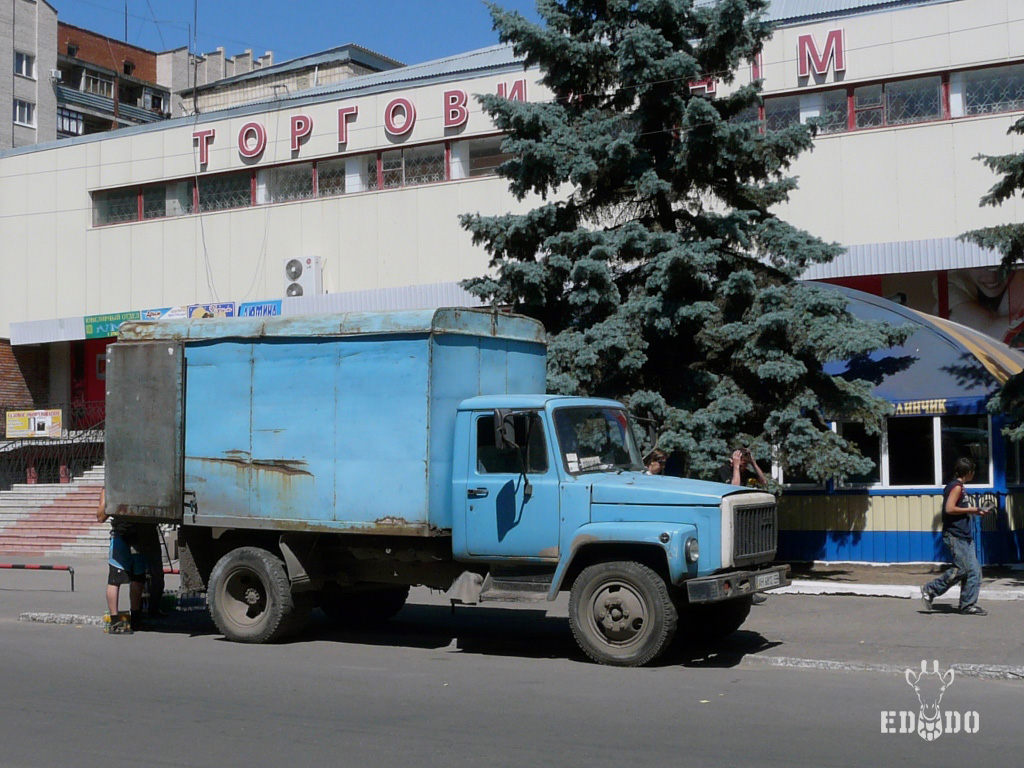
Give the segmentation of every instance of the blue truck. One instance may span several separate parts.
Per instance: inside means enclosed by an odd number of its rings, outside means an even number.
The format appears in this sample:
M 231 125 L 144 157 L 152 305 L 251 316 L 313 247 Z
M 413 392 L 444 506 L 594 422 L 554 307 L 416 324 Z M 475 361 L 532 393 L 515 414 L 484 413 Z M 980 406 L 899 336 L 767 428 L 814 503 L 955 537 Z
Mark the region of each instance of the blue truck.
M 227 639 L 253 643 L 277 641 L 298 633 L 315 607 L 341 625 L 354 629 L 386 620 L 402 609 L 412 585 L 444 590 L 454 605 L 496 600 L 553 599 L 568 590 L 570 627 L 583 652 L 600 663 L 624 666 L 644 665 L 664 651 L 677 633 L 715 638 L 737 629 L 748 615 L 753 594 L 788 584 L 787 566 L 775 564 L 777 517 L 774 496 L 735 486 L 645 474 L 634 422 L 621 402 L 545 394 L 545 330 L 533 319 L 484 310 L 441 309 L 292 317 L 171 320 L 126 324 L 107 352 L 106 512 L 137 521 L 176 524 L 183 588 L 204 590 L 213 620 Z

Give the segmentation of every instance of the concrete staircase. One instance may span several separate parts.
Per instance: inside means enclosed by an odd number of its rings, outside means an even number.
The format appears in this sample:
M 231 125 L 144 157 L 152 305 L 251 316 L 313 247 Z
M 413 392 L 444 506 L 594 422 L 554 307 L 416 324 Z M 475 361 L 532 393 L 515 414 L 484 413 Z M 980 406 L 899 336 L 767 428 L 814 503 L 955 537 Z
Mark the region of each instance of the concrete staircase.
M 63 554 L 81 556 L 95 555 L 105 557 L 109 546 L 109 523 L 97 523 L 95 514 L 104 480 L 104 468 L 100 466 L 89 470 L 69 484 L 18 484 L 8 491 L 0 491 L 0 556 L 17 555 L 47 556 Z

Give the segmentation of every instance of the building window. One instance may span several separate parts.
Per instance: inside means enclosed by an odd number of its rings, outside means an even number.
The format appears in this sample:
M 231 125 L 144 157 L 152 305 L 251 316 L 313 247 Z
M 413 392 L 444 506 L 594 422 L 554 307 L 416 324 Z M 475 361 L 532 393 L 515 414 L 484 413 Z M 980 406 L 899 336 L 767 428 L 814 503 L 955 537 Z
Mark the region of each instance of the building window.
M 128 76 L 132 76 L 135 70 L 136 66 L 133 61 L 128 60 L 123 61 L 123 74 Z
M 298 200 L 313 198 L 313 168 L 312 163 L 304 163 L 298 165 L 294 165 L 265 169 L 258 171 L 257 182 L 257 204 L 288 202 Z
M 403 186 L 403 175 L 402 150 L 393 150 L 382 153 L 381 162 L 381 185 L 383 189 L 391 189 Z
M 957 459 L 964 457 L 972 459 L 976 465 L 975 475 L 972 484 L 988 485 L 990 481 L 989 464 L 989 421 L 986 415 L 947 415 L 940 418 L 942 466 L 942 481 L 947 482 L 953 478 L 953 468 Z
M 30 127 L 34 127 L 35 107 L 33 103 L 25 101 L 19 99 L 15 99 L 13 105 L 13 119 L 15 123 Z
M 69 57 L 77 57 L 79 50 L 79 45 L 75 43 L 68 42 L 66 50 Z
M 932 486 L 937 484 L 935 473 L 935 455 L 933 417 L 901 417 L 889 419 L 887 424 L 889 485 L 896 486 Z
M 35 57 L 29 54 L 16 51 L 14 55 L 14 74 L 29 78 L 35 79 Z
M 323 197 L 343 195 L 346 191 L 346 158 L 317 162 L 317 179 L 318 195 Z
M 502 152 L 501 145 L 504 137 L 493 137 L 484 139 L 470 140 L 468 157 L 469 161 L 469 178 L 492 175 L 497 174 L 497 168 L 512 156 Z
M 75 136 L 84 134 L 84 114 L 64 108 L 58 108 L 57 113 L 57 128 L 58 132 L 67 136 Z
M 771 131 L 779 130 L 800 122 L 800 96 L 786 96 L 785 97 L 769 98 L 764 100 L 765 129 Z
M 143 103 L 144 108 L 160 113 L 164 112 L 165 98 L 164 94 L 158 93 L 147 90 L 144 92 Z
M 113 80 L 106 77 L 91 73 L 86 73 L 83 78 L 83 89 L 88 92 L 103 96 L 109 98 L 113 98 Z
M 876 128 L 885 125 L 900 125 L 942 119 L 941 77 L 935 76 L 860 87 L 854 89 L 855 128 Z
M 216 176 L 200 178 L 198 184 L 199 213 L 244 207 L 252 205 L 252 176 L 251 172 L 247 171 Z
M 962 107 L 958 115 L 977 115 L 1013 111 L 1024 109 L 1024 65 L 1015 65 L 952 74 L 951 79 L 951 88 L 962 92 Z
M 443 143 L 407 149 L 403 150 L 404 174 L 403 185 L 408 186 L 433 183 L 445 181 L 445 152 Z
M 100 226 L 138 220 L 138 194 L 136 188 L 129 188 L 102 192 L 94 193 L 94 226 Z
M 847 91 L 843 90 L 834 90 L 816 94 L 819 101 L 819 108 L 817 120 L 819 134 L 826 135 L 844 132 L 849 129 L 848 116 L 848 107 L 849 101 Z

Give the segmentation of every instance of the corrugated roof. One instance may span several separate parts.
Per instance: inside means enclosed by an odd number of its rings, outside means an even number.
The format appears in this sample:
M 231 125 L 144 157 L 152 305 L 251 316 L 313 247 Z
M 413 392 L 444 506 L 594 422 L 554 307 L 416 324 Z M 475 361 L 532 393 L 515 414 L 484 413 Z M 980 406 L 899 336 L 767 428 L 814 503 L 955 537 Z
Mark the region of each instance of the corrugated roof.
M 114 110 L 114 101 L 110 98 L 62 86 L 56 86 L 58 105 L 77 105 L 112 115 Z M 159 114 L 137 106 L 120 102 L 118 106 L 118 115 L 123 118 L 141 123 L 150 123 L 163 120 Z
M 955 0 L 772 0 L 767 16 L 768 20 L 781 25 L 803 23 L 812 20 L 889 10 L 894 8 L 936 4 L 957 1 Z
M 852 245 L 832 263 L 812 266 L 801 277 L 807 280 L 817 280 L 846 277 L 960 269 L 966 268 L 998 265 L 1002 259 L 998 253 L 955 238 L 939 238 L 933 239 Z

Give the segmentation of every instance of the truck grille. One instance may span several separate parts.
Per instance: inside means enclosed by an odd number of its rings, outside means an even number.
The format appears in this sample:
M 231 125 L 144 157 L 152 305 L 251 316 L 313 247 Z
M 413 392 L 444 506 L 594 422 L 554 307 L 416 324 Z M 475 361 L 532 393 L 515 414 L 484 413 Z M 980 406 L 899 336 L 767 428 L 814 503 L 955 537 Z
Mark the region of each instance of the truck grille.
M 734 565 L 741 565 L 772 560 L 777 547 L 777 521 L 776 506 L 772 504 L 752 507 L 734 509 Z

